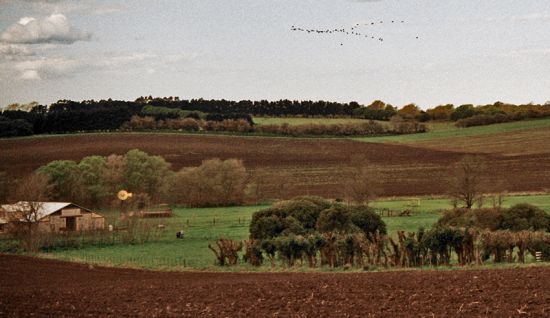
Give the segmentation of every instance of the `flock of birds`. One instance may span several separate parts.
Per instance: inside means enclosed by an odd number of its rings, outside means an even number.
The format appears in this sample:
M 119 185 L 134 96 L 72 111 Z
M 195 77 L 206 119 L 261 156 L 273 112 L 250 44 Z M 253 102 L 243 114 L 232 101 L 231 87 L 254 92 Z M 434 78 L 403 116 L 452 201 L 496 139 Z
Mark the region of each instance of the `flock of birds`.
M 384 42 L 384 38 L 379 36 L 375 36 L 371 34 L 367 34 L 359 31 L 358 29 L 368 26 L 373 26 L 381 24 L 384 24 L 384 21 L 378 21 L 380 22 L 357 23 L 352 26 L 348 29 L 346 28 L 324 29 L 309 29 L 300 27 L 292 26 L 290 30 L 296 32 L 302 32 L 310 34 L 342 34 L 348 36 L 361 37 L 369 39 L 376 39 L 377 41 Z M 403 20 L 392 20 L 391 23 L 389 22 L 386 24 L 402 24 L 406 22 Z M 344 44 L 340 42 L 340 46 L 343 46 Z M 416 36 L 416 39 L 419 39 L 419 36 Z

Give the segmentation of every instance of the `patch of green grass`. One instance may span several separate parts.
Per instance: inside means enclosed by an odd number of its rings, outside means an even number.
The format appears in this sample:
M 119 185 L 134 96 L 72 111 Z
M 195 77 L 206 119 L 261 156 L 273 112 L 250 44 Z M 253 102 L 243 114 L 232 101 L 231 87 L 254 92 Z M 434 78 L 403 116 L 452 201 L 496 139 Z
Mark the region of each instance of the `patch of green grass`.
M 123 265 L 149 268 L 185 266 L 198 269 L 203 269 L 214 264 L 214 255 L 208 248 L 208 244 L 213 242 L 221 236 L 231 239 L 240 240 L 246 239 L 248 235 L 248 225 L 253 213 L 269 206 L 245 206 L 243 207 L 211 208 L 192 209 L 188 208 L 174 208 L 174 217 L 162 219 L 144 219 L 143 222 L 149 222 L 155 226 L 161 223 L 165 226 L 164 230 L 153 229 L 153 231 L 160 232 L 159 237 L 155 241 L 137 245 L 117 245 L 102 247 L 88 247 L 81 249 L 75 249 L 55 251 L 47 254 L 56 258 L 72 260 L 80 260 L 93 263 L 104 263 L 118 266 Z M 184 230 L 185 239 L 176 239 L 176 231 Z M 116 215 L 108 212 L 107 219 L 112 223 Z
M 333 124 L 358 123 L 365 122 L 369 120 L 354 118 L 311 118 L 289 117 L 254 117 L 253 120 L 255 124 L 262 125 L 268 125 L 273 124 L 278 125 L 286 123 L 292 126 L 296 125 L 313 124 L 324 124 L 328 125 Z
M 208 244 L 213 242 L 220 236 L 237 240 L 248 239 L 248 225 L 254 212 L 269 207 L 266 205 L 250 206 L 219 208 L 175 208 L 173 218 L 159 219 L 145 219 L 144 222 L 149 222 L 154 226 L 161 224 L 165 225 L 165 229 L 160 231 L 155 240 L 144 244 L 128 245 L 121 244 L 101 247 L 93 246 L 77 249 L 58 250 L 48 253 L 43 253 L 41 256 L 106 265 L 170 270 L 185 269 L 233 271 L 243 270 L 250 271 L 268 271 L 272 270 L 267 264 L 259 268 L 251 267 L 243 264 L 237 267 L 221 268 L 214 265 L 214 255 L 208 248 Z M 408 209 L 412 210 L 412 216 L 408 217 L 382 217 L 387 225 L 388 232 L 394 236 L 397 230 L 409 231 L 416 231 L 421 227 L 428 228 L 438 220 L 442 210 L 451 208 L 450 200 L 439 198 L 423 198 L 407 199 L 399 198 L 375 201 L 372 206 L 379 209 L 386 209 L 398 212 Z M 524 202 L 534 204 L 550 212 L 550 194 L 539 196 L 521 196 L 505 197 L 504 206 L 510 206 L 517 203 Z M 117 217 L 116 213 L 106 212 L 108 222 L 112 223 Z M 185 230 L 185 239 L 176 239 L 176 232 L 180 230 Z M 318 269 L 323 272 L 327 269 Z
M 425 133 L 393 136 L 368 137 L 352 138 L 355 140 L 371 142 L 387 142 L 410 143 L 427 140 L 442 138 L 464 137 L 482 135 L 486 135 L 523 130 L 546 128 L 550 127 L 550 118 L 543 118 L 545 119 L 530 120 L 526 120 L 514 122 L 464 128 L 458 128 L 453 125 L 455 124 L 450 122 L 434 123 L 428 123 L 429 131 Z

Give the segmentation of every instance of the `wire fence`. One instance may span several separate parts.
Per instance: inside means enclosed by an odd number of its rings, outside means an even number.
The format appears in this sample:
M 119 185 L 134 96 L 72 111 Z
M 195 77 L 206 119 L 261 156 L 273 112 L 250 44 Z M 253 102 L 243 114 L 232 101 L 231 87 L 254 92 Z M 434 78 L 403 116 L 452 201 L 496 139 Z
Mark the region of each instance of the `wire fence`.
M 214 265 L 214 260 L 193 258 L 189 258 L 184 256 L 176 255 L 168 257 L 140 256 L 108 255 L 101 255 L 89 253 L 83 253 L 77 256 L 68 256 L 62 257 L 63 259 L 82 262 L 90 264 L 107 265 L 128 267 L 151 268 L 166 268 L 199 269 L 208 267 Z

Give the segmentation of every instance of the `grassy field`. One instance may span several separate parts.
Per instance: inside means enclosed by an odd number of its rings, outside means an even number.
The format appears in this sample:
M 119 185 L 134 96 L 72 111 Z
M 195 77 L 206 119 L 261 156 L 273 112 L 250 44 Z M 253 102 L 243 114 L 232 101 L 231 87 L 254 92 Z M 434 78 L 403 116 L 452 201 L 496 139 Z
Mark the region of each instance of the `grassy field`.
M 279 125 L 285 123 L 292 125 L 317 124 L 332 124 L 355 123 L 359 123 L 368 121 L 364 119 L 350 118 L 309 118 L 287 117 L 254 117 L 253 120 L 255 124 L 262 125 L 266 125 L 275 124 Z M 384 121 L 380 123 L 385 123 Z
M 550 128 L 550 118 L 546 118 L 535 120 L 528 120 L 506 123 L 490 125 L 465 128 L 456 128 L 452 122 L 426 123 L 430 131 L 426 133 L 395 136 L 369 137 L 353 138 L 357 140 L 372 142 L 388 142 L 411 143 L 437 139 L 460 138 L 478 136 L 482 136 L 527 130 L 532 130 Z
M 153 225 L 164 224 L 167 228 L 160 232 L 158 238 L 153 242 L 137 245 L 117 245 L 102 247 L 88 247 L 81 249 L 60 250 L 42 254 L 42 256 L 68 260 L 102 264 L 107 265 L 159 269 L 236 270 L 268 270 L 269 268 L 254 268 L 243 265 L 236 268 L 220 268 L 215 266 L 213 253 L 207 248 L 208 244 L 221 236 L 242 241 L 248 237 L 248 225 L 253 213 L 269 206 L 263 205 L 240 207 L 192 209 L 182 208 L 176 208 L 174 217 L 167 219 L 149 220 Z M 388 227 L 388 231 L 394 235 L 397 230 L 414 231 L 421 227 L 427 228 L 437 221 L 443 209 L 450 208 L 450 202 L 446 199 L 438 199 L 421 198 L 417 199 L 406 199 L 384 200 L 373 203 L 373 207 L 399 211 L 410 209 L 414 212 L 412 217 L 383 217 Z M 522 202 L 528 202 L 539 206 L 550 212 L 550 195 L 543 196 L 521 196 L 507 197 L 504 202 L 506 206 Z M 176 239 L 175 233 L 182 229 L 186 233 L 184 240 Z M 116 218 L 116 214 L 108 214 L 110 224 Z

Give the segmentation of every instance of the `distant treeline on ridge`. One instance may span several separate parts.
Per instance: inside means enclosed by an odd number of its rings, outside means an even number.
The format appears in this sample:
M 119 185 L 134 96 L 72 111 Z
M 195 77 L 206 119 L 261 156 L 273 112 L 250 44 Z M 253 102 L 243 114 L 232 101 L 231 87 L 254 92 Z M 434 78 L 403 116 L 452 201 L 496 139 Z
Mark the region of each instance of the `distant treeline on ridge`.
M 244 100 L 238 101 L 193 99 L 189 100 L 181 100 L 177 97 L 154 98 L 150 96 L 137 98 L 135 101 L 95 100 L 80 101 L 61 100 L 48 106 L 32 103 L 24 105 L 15 104 L 9 105 L 0 115 L 0 137 L 19 136 L 47 133 L 59 133 L 89 131 L 106 131 L 117 130 L 134 116 L 151 116 L 158 120 L 172 119 L 189 117 L 208 121 L 245 120 L 253 125 L 252 116 L 287 117 L 350 117 L 386 121 L 397 115 L 405 120 L 414 120 L 422 122 L 433 120 L 450 120 L 457 121 L 457 126 L 464 127 L 550 116 L 550 105 L 538 105 L 534 104 L 514 105 L 498 102 L 494 104 L 477 106 L 469 104 L 456 107 L 451 104 L 438 106 L 424 111 L 414 104 L 409 104 L 399 108 L 378 100 L 367 106 L 354 102 L 344 103 L 321 101 L 293 101 L 289 100 L 269 101 L 265 100 L 257 101 Z

